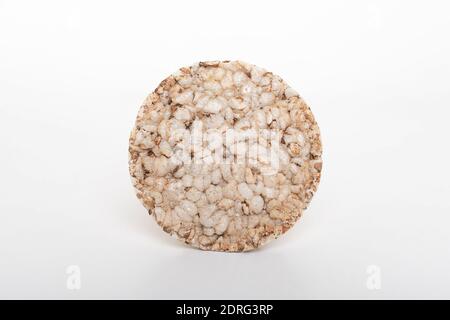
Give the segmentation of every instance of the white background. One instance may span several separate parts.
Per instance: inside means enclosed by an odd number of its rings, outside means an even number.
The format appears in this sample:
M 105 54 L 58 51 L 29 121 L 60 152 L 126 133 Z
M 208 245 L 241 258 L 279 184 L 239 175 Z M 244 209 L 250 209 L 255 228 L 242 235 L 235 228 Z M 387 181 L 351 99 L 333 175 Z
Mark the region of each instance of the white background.
M 150 299 L 279 298 L 450 298 L 450 173 L 449 131 L 450 103 L 450 7 L 447 1 L 166 1 L 0 1 L 0 298 L 126 298 Z M 127 152 L 129 134 L 141 102 L 171 72 L 200 60 L 241 59 L 277 73 L 302 95 L 310 105 L 321 128 L 324 147 L 324 170 L 319 190 L 301 221 L 286 235 L 259 250 L 244 254 L 211 253 L 188 248 L 163 233 L 134 196 L 128 173 Z M 66 289 L 66 267 L 77 264 L 81 269 L 81 290 Z M 381 290 L 369 290 L 366 285 L 369 265 L 380 267 Z

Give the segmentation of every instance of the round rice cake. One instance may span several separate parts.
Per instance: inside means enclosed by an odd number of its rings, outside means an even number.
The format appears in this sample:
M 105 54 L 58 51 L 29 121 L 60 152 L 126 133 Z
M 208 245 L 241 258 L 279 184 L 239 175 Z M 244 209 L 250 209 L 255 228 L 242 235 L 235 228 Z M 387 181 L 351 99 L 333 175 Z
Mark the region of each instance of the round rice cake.
M 278 76 L 259 67 L 239 61 L 211 61 L 198 63 L 181 69 L 161 82 L 154 92 L 149 95 L 140 109 L 129 142 L 129 169 L 138 197 L 163 230 L 190 245 L 204 250 L 227 251 L 245 251 L 254 249 L 286 232 L 298 219 L 306 208 L 318 186 L 322 165 L 321 155 L 322 151 L 319 129 L 310 109 L 296 91 L 291 88 Z

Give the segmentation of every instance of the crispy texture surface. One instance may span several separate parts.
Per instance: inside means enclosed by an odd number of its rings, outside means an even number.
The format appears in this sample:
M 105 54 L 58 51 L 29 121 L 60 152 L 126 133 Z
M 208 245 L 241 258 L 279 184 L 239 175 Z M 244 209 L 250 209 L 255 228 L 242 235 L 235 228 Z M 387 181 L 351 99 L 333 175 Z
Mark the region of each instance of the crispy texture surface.
M 311 111 L 302 98 L 279 77 L 261 68 L 239 61 L 203 62 L 181 69 L 164 80 L 147 98 L 140 109 L 129 142 L 129 170 L 138 197 L 163 230 L 190 245 L 204 250 L 227 251 L 231 252 L 252 250 L 283 234 L 297 221 L 309 203 L 318 185 L 322 168 L 322 150 L 319 129 Z

